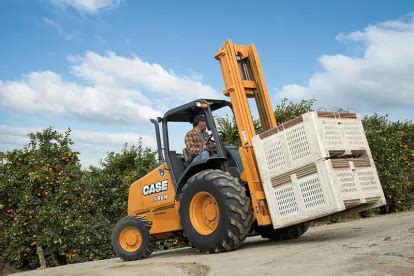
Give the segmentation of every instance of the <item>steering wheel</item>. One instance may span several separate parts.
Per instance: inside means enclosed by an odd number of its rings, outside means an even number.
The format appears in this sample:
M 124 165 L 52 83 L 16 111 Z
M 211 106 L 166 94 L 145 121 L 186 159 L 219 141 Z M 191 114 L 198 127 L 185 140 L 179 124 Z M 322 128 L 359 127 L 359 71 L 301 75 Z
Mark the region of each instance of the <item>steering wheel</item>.
M 208 138 L 205 144 L 206 144 L 207 148 L 208 151 L 211 152 L 215 153 L 216 151 L 216 143 L 213 139 L 213 134 L 209 134 Z M 209 143 L 212 142 L 213 144 Z
M 207 143 L 209 143 L 211 140 L 214 144 L 216 142 L 212 139 L 214 138 L 213 135 L 214 134 L 209 134 L 208 138 L 206 142 Z

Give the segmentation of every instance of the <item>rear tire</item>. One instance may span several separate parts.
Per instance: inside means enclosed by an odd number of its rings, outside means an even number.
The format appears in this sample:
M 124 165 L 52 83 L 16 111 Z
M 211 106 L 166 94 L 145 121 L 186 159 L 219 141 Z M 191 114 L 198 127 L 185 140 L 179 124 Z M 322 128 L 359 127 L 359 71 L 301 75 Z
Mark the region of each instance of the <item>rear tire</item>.
M 299 237 L 305 233 L 308 229 L 310 225 L 309 223 L 301 223 L 301 224 L 289 226 L 285 228 L 278 229 L 274 229 L 272 226 L 260 227 L 258 230 L 260 234 L 263 238 L 267 238 L 274 241 L 279 241 L 283 240 L 294 239 Z
M 151 223 L 142 216 L 127 216 L 118 221 L 112 232 L 112 246 L 117 255 L 122 259 L 128 261 L 137 260 L 146 258 L 154 251 L 155 245 L 155 239 L 150 234 Z
M 183 188 L 180 201 L 180 220 L 184 231 L 184 235 L 188 238 L 190 244 L 202 252 L 210 253 L 214 253 L 229 251 L 236 249 L 246 238 L 249 233 L 253 221 L 250 198 L 246 194 L 245 188 L 240 184 L 236 178 L 232 177 L 229 173 L 218 170 L 206 170 L 198 173 L 191 177 Z

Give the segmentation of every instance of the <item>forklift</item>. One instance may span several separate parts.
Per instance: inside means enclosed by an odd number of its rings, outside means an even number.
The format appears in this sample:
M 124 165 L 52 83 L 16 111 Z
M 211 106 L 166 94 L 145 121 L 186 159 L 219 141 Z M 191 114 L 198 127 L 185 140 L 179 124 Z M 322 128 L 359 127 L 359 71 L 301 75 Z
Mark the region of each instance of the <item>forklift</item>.
M 154 125 L 157 143 L 158 163 L 155 168 L 130 186 L 128 200 L 128 215 L 120 220 L 115 226 L 112 233 L 112 246 L 119 257 L 124 260 L 136 260 L 146 258 L 153 252 L 156 240 L 176 238 L 184 240 L 201 252 L 214 253 L 230 251 L 238 248 L 246 238 L 253 233 L 260 234 L 264 237 L 273 240 L 296 238 L 307 232 L 309 223 L 305 222 L 274 230 L 252 143 L 252 137 L 256 135 L 248 99 L 255 99 L 263 132 L 277 127 L 258 55 L 254 45 L 237 45 L 228 39 L 214 57 L 219 61 L 225 85 L 224 94 L 231 100 L 198 99 L 167 111 L 162 118 L 150 119 Z M 170 149 L 170 133 L 175 130 L 169 128 L 172 122 L 190 123 L 196 114 L 204 114 L 210 135 L 209 140 L 215 144 L 215 152 L 207 159 L 192 161 L 185 149 L 181 153 Z M 227 145 L 222 142 L 212 112 L 228 107 L 233 111 L 242 146 Z M 162 128 L 162 144 L 161 146 L 160 123 Z

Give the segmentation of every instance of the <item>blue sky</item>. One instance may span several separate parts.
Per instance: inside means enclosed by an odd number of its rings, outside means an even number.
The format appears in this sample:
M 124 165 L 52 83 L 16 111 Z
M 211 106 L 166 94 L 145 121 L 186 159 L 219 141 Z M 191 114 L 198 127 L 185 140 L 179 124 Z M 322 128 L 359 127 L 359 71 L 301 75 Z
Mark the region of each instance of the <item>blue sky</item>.
M 149 117 L 159 115 L 174 106 L 204 95 L 221 97 L 223 84 L 218 63 L 212 56 L 228 37 L 240 44 L 255 43 L 260 55 L 267 84 L 274 106 L 284 97 L 294 101 L 304 98 L 316 98 L 318 107 L 330 108 L 340 106 L 363 114 L 388 113 L 392 119 L 414 119 L 414 1 L 185 1 L 37 0 L 31 1 L 15 0 L 2 0 L 0 4 L 0 151 L 22 146 L 26 141 L 25 133 L 54 125 L 59 131 L 71 126 L 76 146 L 81 153 L 83 165 L 96 164 L 108 151 L 119 150 L 123 142 L 136 143 L 138 136 L 142 136 L 145 144 L 153 146 L 152 127 L 148 122 Z M 181 132 L 174 137 L 181 142 Z

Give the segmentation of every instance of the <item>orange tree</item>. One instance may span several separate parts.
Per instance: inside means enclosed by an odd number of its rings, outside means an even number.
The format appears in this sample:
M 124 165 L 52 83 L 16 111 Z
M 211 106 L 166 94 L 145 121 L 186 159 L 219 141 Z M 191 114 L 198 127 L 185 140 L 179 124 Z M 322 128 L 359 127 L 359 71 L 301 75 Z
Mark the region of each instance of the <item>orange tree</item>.
M 69 131 L 63 135 L 50 129 L 41 132 L 29 134 L 30 143 L 22 149 L 18 149 L 1 154 L 1 164 L 0 168 L 1 178 L 0 192 L 2 196 L 1 213 L 3 257 L 7 262 L 12 263 L 20 267 L 37 267 L 45 258 L 51 263 L 60 263 L 62 258 L 66 259 L 65 251 L 69 252 L 70 248 L 60 249 L 65 243 L 65 239 L 72 224 L 73 204 L 80 192 L 81 169 L 78 160 L 78 154 L 70 149 Z
M 35 268 L 41 266 L 50 266 L 94 259 L 97 253 L 94 249 L 102 249 L 101 240 L 105 238 L 102 229 L 108 228 L 110 222 L 105 216 L 91 208 L 93 200 L 91 190 L 83 180 L 84 174 L 81 169 L 77 153 L 71 149 L 72 142 L 69 137 L 70 131 L 62 134 L 50 128 L 40 132 L 29 134 L 30 143 L 22 149 L 13 150 L 0 155 L 0 192 L 1 196 L 0 211 L 2 260 L 19 268 Z M 98 252 L 100 258 L 104 254 L 112 257 L 112 251 Z
M 373 157 L 376 165 L 388 205 L 380 209 L 382 213 L 386 213 L 406 210 L 412 207 L 412 201 L 414 189 L 414 124 L 411 120 L 403 122 L 399 121 L 392 122 L 386 117 L 375 114 L 371 116 L 366 116 L 363 120 L 364 127 Z
M 62 134 L 50 128 L 40 132 L 29 134 L 30 142 L 22 149 L 17 149 L 0 154 L 0 226 L 2 230 L 0 234 L 0 270 L 2 262 L 13 265 L 17 268 L 29 269 L 41 266 L 51 266 L 113 257 L 114 253 L 111 247 L 111 229 L 118 219 L 126 215 L 127 207 L 128 189 L 131 183 L 147 173 L 155 164 L 155 154 L 151 149 L 142 147 L 142 141 L 138 140 L 138 146 L 124 146 L 120 153 L 109 152 L 98 167 L 92 167 L 82 171 L 77 153 L 71 149 L 73 143 L 70 138 L 70 131 Z M 160 247 L 166 246 L 163 242 Z

